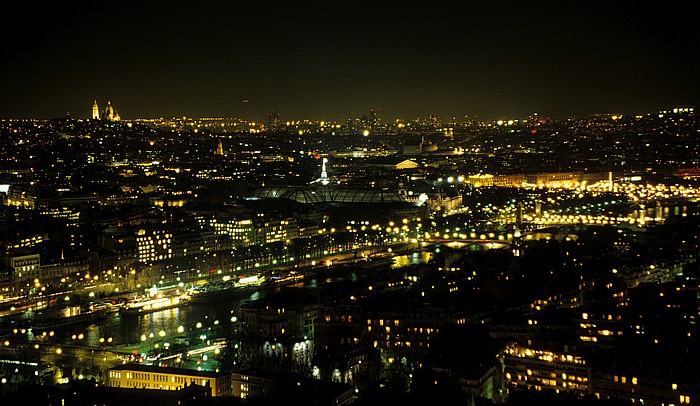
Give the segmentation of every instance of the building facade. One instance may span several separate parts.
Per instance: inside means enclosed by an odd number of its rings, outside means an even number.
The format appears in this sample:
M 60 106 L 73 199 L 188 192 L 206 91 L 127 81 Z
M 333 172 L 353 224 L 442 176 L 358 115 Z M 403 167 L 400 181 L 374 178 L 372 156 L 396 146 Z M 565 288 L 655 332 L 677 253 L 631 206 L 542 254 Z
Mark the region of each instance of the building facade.
M 107 386 L 114 387 L 171 390 L 179 390 L 191 385 L 197 385 L 210 388 L 212 397 L 232 396 L 231 385 L 231 375 L 227 373 L 220 373 L 208 371 L 201 371 L 186 369 L 137 364 L 125 364 L 107 370 Z

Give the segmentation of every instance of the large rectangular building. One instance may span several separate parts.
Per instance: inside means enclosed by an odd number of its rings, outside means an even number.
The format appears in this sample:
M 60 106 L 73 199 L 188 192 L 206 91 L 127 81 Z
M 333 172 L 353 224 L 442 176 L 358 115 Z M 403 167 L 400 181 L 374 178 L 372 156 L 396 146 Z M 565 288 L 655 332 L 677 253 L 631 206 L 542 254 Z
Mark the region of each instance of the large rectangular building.
M 107 370 L 107 386 L 113 387 L 170 390 L 179 390 L 194 384 L 211 389 L 211 396 L 217 397 L 232 396 L 231 383 L 231 374 L 208 371 L 200 371 L 188 369 L 138 364 L 125 364 Z

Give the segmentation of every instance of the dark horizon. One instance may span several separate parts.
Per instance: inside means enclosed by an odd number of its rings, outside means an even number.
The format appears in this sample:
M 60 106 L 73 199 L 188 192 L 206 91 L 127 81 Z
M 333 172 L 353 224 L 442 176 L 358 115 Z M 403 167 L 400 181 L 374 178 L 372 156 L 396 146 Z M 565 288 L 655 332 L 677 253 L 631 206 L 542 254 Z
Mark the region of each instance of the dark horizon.
M 306 119 L 336 121 L 361 116 L 376 108 L 383 119 L 424 117 L 432 113 L 442 118 L 471 116 L 481 118 L 523 117 L 535 113 L 545 116 L 575 116 L 601 113 L 630 114 L 697 105 L 700 92 L 700 24 L 697 4 L 670 7 L 652 3 L 613 2 L 603 4 L 578 1 L 563 2 L 437 2 L 403 1 L 328 3 L 311 1 L 294 4 L 270 1 L 251 2 L 209 2 L 195 6 L 186 2 L 157 2 L 109 8 L 110 4 L 78 2 L 42 5 L 20 4 L 14 26 L 2 28 L 6 47 L 0 73 L 4 83 L 0 92 L 0 118 L 89 118 L 96 99 L 101 108 L 110 100 L 123 119 L 189 117 L 237 117 L 262 121 L 274 110 L 282 121 Z

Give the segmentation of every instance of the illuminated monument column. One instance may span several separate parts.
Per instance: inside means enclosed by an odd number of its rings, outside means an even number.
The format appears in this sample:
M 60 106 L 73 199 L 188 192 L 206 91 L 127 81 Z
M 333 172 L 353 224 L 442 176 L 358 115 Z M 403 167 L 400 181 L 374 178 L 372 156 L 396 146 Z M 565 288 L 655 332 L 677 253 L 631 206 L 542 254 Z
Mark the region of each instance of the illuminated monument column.
M 322 162 L 321 181 L 322 184 L 328 184 L 328 178 L 326 168 L 326 163 L 328 162 L 327 158 L 324 157 Z

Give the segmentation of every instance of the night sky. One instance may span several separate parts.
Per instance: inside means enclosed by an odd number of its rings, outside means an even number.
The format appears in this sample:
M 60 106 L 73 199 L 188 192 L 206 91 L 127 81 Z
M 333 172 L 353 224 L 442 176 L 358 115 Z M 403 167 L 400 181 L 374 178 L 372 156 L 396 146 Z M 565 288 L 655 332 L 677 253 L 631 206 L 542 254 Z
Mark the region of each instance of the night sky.
M 435 114 L 442 118 L 467 116 L 482 118 L 524 117 L 534 112 L 552 117 L 606 113 L 634 114 L 681 106 L 696 106 L 700 95 L 700 2 L 582 1 L 231 1 L 158 1 L 18 2 L 6 10 L 0 30 L 3 52 L 0 61 L 0 118 L 59 118 L 68 113 L 75 118 L 89 118 L 94 99 L 103 107 L 109 99 L 124 119 L 170 117 L 236 117 L 261 121 L 274 109 L 282 120 L 312 119 L 337 120 L 364 115 L 373 107 L 383 120 L 415 118 Z

